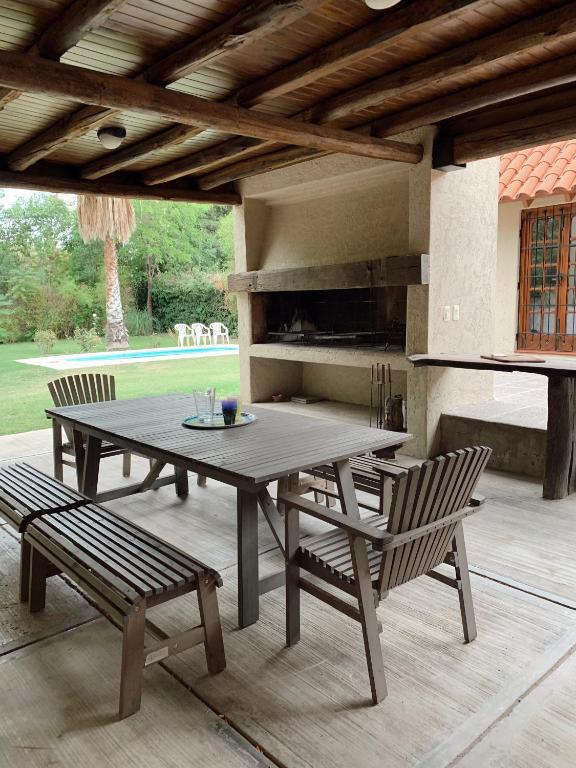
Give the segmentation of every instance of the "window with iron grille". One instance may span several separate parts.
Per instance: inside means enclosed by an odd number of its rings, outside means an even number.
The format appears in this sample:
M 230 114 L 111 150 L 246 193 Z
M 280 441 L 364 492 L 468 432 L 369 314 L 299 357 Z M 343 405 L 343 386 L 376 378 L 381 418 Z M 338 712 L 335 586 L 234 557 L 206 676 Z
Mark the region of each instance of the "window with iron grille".
M 518 350 L 534 350 L 564 352 L 576 352 L 576 204 L 567 204 L 522 211 L 520 241 L 519 310 L 517 344 Z

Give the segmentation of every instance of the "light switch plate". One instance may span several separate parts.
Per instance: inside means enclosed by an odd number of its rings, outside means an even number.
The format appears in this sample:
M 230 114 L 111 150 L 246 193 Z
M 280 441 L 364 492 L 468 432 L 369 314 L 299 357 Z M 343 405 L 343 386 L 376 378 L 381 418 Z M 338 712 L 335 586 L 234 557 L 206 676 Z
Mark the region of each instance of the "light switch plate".
M 450 305 L 444 305 L 443 310 L 443 320 L 446 321 L 450 321 L 451 317 L 451 310 Z
M 452 320 L 455 321 L 459 321 L 460 317 L 460 308 L 459 304 L 454 304 L 452 308 Z

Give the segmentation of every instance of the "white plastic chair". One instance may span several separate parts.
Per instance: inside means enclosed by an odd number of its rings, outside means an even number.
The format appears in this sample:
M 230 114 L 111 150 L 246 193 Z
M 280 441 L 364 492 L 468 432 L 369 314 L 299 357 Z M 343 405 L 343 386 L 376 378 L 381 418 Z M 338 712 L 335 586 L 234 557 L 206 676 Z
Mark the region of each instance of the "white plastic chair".
M 210 329 L 205 325 L 201 323 L 194 323 L 190 325 L 194 336 L 194 341 L 195 345 L 199 346 L 203 343 L 209 345 L 211 342 L 211 336 Z
M 212 341 L 213 344 L 217 344 L 219 338 L 223 338 L 223 343 L 229 344 L 229 331 L 227 327 L 223 324 L 219 322 L 214 322 L 209 325 Z
M 194 343 L 195 339 L 195 335 L 192 328 L 185 323 L 175 324 L 174 329 L 178 335 L 178 346 L 182 347 L 186 344 L 186 340 L 192 339 Z

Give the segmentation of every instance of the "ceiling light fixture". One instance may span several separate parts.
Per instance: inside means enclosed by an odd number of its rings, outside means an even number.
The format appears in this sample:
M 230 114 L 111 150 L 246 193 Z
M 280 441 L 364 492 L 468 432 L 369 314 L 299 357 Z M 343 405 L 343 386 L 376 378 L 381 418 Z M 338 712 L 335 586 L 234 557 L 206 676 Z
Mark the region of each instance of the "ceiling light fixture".
M 364 0 L 365 4 L 370 8 L 374 10 L 384 10 L 392 7 L 397 4 L 402 0 Z
M 100 142 L 105 149 L 112 150 L 117 149 L 122 143 L 126 136 L 126 129 L 121 126 L 108 126 L 99 128 L 97 132 L 97 136 Z

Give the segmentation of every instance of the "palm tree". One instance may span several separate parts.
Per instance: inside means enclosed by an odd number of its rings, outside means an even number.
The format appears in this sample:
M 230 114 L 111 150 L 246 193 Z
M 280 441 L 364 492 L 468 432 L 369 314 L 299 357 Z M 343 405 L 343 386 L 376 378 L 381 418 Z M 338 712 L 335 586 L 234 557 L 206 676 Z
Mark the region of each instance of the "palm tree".
M 104 256 L 106 299 L 106 349 L 124 349 L 128 347 L 128 332 L 125 325 L 121 298 L 116 249 L 116 242 L 126 244 L 133 233 L 136 225 L 134 210 L 129 199 L 87 195 L 78 197 L 78 219 L 81 236 L 86 243 L 95 240 L 103 241 L 104 248 Z

